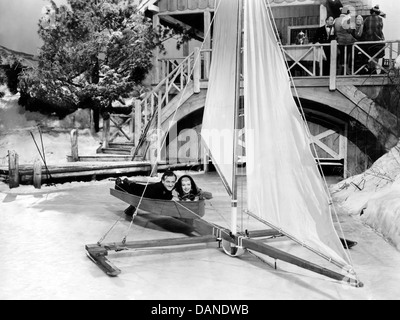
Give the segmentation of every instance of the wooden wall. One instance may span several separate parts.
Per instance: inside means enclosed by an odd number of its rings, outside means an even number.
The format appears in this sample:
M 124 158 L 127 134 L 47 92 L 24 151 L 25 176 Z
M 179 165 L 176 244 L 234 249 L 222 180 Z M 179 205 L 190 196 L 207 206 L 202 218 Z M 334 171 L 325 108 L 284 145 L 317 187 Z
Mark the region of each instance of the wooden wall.
M 158 6 L 160 10 L 160 13 L 167 12 L 175 12 L 180 11 L 195 10 L 214 9 L 215 4 L 215 0 L 161 0 L 158 2 Z
M 283 44 L 289 44 L 288 33 L 288 28 L 295 26 L 307 26 L 314 25 L 319 26 L 320 16 L 320 5 L 305 5 L 303 6 L 293 6 L 273 7 L 272 10 L 275 20 L 275 22 L 279 31 L 281 38 Z

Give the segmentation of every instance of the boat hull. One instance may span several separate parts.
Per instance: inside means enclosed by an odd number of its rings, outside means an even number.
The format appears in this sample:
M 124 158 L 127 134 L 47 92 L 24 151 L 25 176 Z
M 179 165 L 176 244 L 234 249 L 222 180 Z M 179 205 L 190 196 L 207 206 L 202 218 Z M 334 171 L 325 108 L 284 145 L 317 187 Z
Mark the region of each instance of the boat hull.
M 137 207 L 141 211 L 165 216 L 169 216 L 184 219 L 198 219 L 204 216 L 205 212 L 205 200 L 193 201 L 185 201 L 161 200 L 145 198 L 138 196 L 125 192 L 114 189 L 110 189 L 110 194 L 132 206 Z

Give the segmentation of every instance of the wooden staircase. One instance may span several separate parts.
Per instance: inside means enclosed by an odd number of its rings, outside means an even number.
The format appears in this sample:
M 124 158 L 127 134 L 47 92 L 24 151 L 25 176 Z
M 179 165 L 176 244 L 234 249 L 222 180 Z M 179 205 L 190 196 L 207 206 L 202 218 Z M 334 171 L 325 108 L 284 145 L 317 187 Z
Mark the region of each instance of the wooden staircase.
M 140 100 L 134 100 L 134 106 L 131 114 L 127 115 L 110 114 L 109 119 L 103 121 L 103 138 L 100 146 L 96 151 L 96 155 L 80 156 L 74 161 L 84 161 L 88 162 L 97 161 L 144 161 L 149 160 L 147 135 L 150 129 L 165 128 L 165 123 L 171 116 L 174 111 L 181 106 L 195 93 L 199 93 L 202 74 L 207 78 L 208 72 L 207 67 L 202 63 L 210 53 L 208 49 L 200 51 L 197 47 L 194 52 L 179 63 L 170 64 L 170 61 L 161 61 L 162 79 L 155 87 Z M 72 156 L 68 156 L 69 161 L 73 162 Z M 158 137 L 160 142 L 163 137 Z
M 97 152 L 99 154 L 118 155 L 122 155 L 126 157 L 131 157 L 132 151 L 134 147 L 135 146 L 133 142 L 112 142 L 114 143 L 109 143 L 108 147 L 104 148 L 100 147 Z

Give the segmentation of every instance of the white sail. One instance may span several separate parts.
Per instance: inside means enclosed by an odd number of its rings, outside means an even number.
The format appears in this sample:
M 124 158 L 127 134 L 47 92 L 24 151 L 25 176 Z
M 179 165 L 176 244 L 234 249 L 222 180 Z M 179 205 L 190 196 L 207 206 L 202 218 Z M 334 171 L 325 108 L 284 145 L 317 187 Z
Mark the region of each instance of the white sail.
M 346 264 L 346 255 L 333 225 L 328 195 L 310 149 L 310 141 L 307 135 L 304 122 L 293 98 L 287 69 L 272 26 L 265 0 L 245 1 L 244 34 L 244 87 L 245 111 L 248 199 L 248 209 L 277 228 L 283 230 L 302 243 L 322 253 L 336 261 Z
M 333 225 L 328 195 L 314 160 L 304 124 L 292 95 L 287 69 L 273 30 L 265 0 L 245 0 L 244 21 L 244 103 L 245 112 L 248 209 L 263 221 L 313 250 L 343 266 L 348 266 L 347 258 Z M 231 181 L 233 140 L 226 140 L 221 149 L 220 137 L 222 132 L 233 132 L 235 64 L 236 31 L 238 0 L 221 0 L 217 2 L 216 20 L 214 28 L 214 44 L 209 86 L 203 123 L 202 135 L 213 156 L 213 159 L 220 168 L 227 181 Z M 217 142 L 210 138 L 210 132 L 218 133 Z
M 217 1 L 216 5 L 218 12 L 224 13 L 223 16 L 217 18 L 214 28 L 214 38 L 219 40 L 214 41 L 212 59 L 213 63 L 211 65 L 208 90 L 205 107 L 202 125 L 202 137 L 211 154 L 214 163 L 218 168 L 220 174 L 225 180 L 228 187 L 232 189 L 233 140 L 235 92 L 235 83 L 236 75 L 235 68 L 236 64 L 237 34 L 238 18 L 237 20 L 238 6 L 238 1 L 223 1 L 219 3 Z

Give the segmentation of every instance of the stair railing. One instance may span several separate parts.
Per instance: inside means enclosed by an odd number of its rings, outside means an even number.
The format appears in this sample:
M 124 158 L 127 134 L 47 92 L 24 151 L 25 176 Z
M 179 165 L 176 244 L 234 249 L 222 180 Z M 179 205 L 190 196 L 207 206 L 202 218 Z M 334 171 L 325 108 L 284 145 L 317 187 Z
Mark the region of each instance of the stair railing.
M 163 108 L 167 106 L 173 96 L 179 94 L 192 80 L 194 83 L 195 92 L 200 92 L 200 81 L 208 77 L 208 70 L 209 66 L 201 62 L 208 61 L 207 57 L 210 53 L 210 50 L 202 50 L 196 48 L 193 52 L 178 64 L 177 59 L 161 59 L 161 73 L 166 76 L 150 92 L 146 94 L 142 100 L 135 100 L 134 115 L 135 120 L 134 127 L 134 145 L 133 158 L 138 155 L 139 150 L 146 140 L 147 133 L 150 128 L 150 122 L 157 120 L 157 128 L 160 128 L 162 119 L 158 116 Z M 169 69 L 172 69 L 169 73 Z

